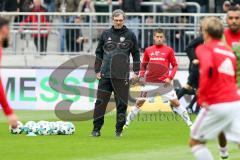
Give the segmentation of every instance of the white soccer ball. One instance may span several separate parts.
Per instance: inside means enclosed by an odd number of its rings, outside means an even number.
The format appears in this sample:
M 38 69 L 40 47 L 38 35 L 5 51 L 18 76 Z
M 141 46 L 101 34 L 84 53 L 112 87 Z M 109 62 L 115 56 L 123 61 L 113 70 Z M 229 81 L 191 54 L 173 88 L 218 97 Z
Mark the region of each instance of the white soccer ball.
M 33 125 L 31 129 L 32 129 L 32 133 L 38 134 L 36 133 L 38 133 L 38 129 L 39 127 L 37 123 L 34 125 Z
M 58 131 L 58 127 L 57 129 L 55 122 L 49 122 L 50 134 L 52 135 L 56 135 Z M 56 131 L 55 132 L 55 130 L 56 130 Z
M 50 135 L 51 133 L 50 129 L 49 122 L 45 121 L 41 121 L 37 123 L 38 125 L 37 133 L 40 135 L 45 135 L 43 136 L 47 135 Z
M 60 132 L 60 125 L 58 123 L 54 122 L 53 121 L 54 124 L 52 132 L 53 135 L 58 135 Z
M 71 135 L 75 133 L 75 127 L 73 123 L 69 122 L 65 122 L 64 126 L 65 125 L 66 126 L 66 130 L 65 134 L 67 135 Z
M 56 135 L 63 134 L 61 132 L 63 131 L 62 127 L 64 124 L 64 122 L 60 121 L 56 121 L 58 122 L 54 122 L 54 127 L 53 134 Z
M 18 121 L 17 124 L 18 122 L 18 126 L 15 128 L 11 128 L 13 127 L 9 126 L 9 129 L 12 134 L 21 134 L 23 130 L 23 126 L 22 122 Z
M 27 134 L 32 132 L 33 133 L 37 133 L 38 126 L 36 122 L 32 121 L 28 121 L 24 126 L 24 132 L 27 133 Z
M 39 135 L 71 135 L 75 133 L 75 127 L 73 123 L 69 122 L 58 121 L 56 122 L 40 121 L 37 123 L 33 121 L 29 121 L 25 124 L 24 129 L 26 133 L 35 133 Z
M 67 133 L 68 128 L 67 127 L 65 124 L 65 122 L 60 122 L 58 123 L 59 127 L 59 134 L 62 135 L 66 135 Z

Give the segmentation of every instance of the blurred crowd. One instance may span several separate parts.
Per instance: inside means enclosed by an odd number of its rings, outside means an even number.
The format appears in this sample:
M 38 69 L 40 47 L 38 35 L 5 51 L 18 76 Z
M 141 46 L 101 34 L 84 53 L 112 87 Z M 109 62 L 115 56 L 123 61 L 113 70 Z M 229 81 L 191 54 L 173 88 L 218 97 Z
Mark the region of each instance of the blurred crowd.
M 108 5 L 112 5 L 112 1 L 118 1 L 119 5 L 126 9 L 124 11 L 134 12 L 138 11 L 139 12 L 152 12 L 151 8 L 147 6 L 141 6 L 140 3 L 143 2 L 160 2 L 164 3 L 158 8 L 158 12 L 188 12 L 186 13 L 196 12 L 195 8 L 190 6 L 190 7 L 185 4 L 189 2 L 194 2 L 198 3 L 201 7 L 201 12 L 205 13 L 210 12 L 214 12 L 219 13 L 224 12 L 226 8 L 230 5 L 236 5 L 240 4 L 240 0 L 135 0 L 139 5 L 137 10 L 133 10 L 131 5 L 133 0 L 41 0 L 42 6 L 49 12 L 108 12 L 108 6 L 99 5 L 95 6 L 95 2 L 107 2 Z M 34 0 L 0 0 L 0 11 L 15 12 L 30 12 L 33 7 Z M 213 7 L 213 10 L 210 8 Z
M 143 2 L 161 2 L 161 5 L 158 6 L 156 12 L 175 13 L 196 13 L 197 11 L 196 7 L 187 4 L 190 2 L 197 2 L 201 7 L 201 12 L 206 13 L 210 12 L 223 13 L 227 12 L 228 8 L 233 5 L 240 6 L 240 0 L 1 0 L 0 3 L 0 11 L 5 12 L 71 12 L 84 13 L 105 12 L 109 12 L 109 8 L 116 9 L 120 8 L 125 12 L 130 12 L 134 13 L 139 12 L 154 12 L 152 7 L 140 4 Z M 90 16 L 81 17 L 71 16 L 58 17 L 62 25 L 58 29 L 60 36 L 60 52 L 76 52 L 83 51 L 84 43 L 88 41 L 88 38 L 83 36 L 82 30 L 78 26 L 82 22 L 90 22 Z M 186 34 L 185 26 L 188 22 L 192 22 L 194 21 L 181 16 L 176 19 L 172 19 L 171 17 L 165 17 L 164 20 L 158 20 L 150 16 L 145 18 L 145 25 L 151 28 L 151 25 L 155 22 L 173 23 L 183 24 L 179 25 L 168 33 L 168 43 L 173 47 L 176 52 L 184 52 L 184 46 L 189 43 L 192 35 Z M 53 21 L 52 17 L 49 17 L 42 15 L 39 20 L 37 16 L 20 16 L 10 17 L 12 22 L 13 21 L 20 23 L 20 31 L 23 31 L 24 26 L 27 24 L 32 24 L 32 30 L 36 30 L 38 32 L 39 28 L 36 23 L 41 22 L 41 33 L 33 33 L 31 34 L 34 39 L 34 43 L 38 51 L 43 52 L 47 52 L 47 47 L 48 37 L 50 30 L 48 26 L 49 22 Z M 152 29 L 148 29 L 144 30 L 144 33 L 139 30 L 141 21 L 140 17 L 129 16 L 126 22 L 127 26 L 132 29 L 137 38 L 140 46 L 143 35 L 144 34 L 144 44 L 143 49 L 153 43 L 152 37 L 153 31 Z M 100 23 L 107 20 L 99 19 L 99 17 L 93 17 L 92 21 Z M 96 5 L 96 2 L 103 2 L 107 5 Z M 114 1 L 118 4 L 113 6 Z M 101 33 L 99 29 L 98 33 Z

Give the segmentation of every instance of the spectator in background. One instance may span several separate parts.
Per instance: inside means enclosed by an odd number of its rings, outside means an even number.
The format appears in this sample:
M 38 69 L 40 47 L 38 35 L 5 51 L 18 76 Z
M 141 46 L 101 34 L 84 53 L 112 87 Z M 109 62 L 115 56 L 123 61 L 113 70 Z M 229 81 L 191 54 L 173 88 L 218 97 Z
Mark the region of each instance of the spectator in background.
M 237 5 L 235 6 L 240 7 L 240 0 L 230 0 L 230 1 L 232 5 Z
M 217 13 L 222 13 L 222 12 L 226 13 L 230 7 L 231 6 L 236 6 L 234 5 L 239 6 L 240 4 L 240 0 L 215 0 L 216 12 Z
M 81 17 L 77 16 L 75 18 L 74 25 L 71 29 L 67 29 L 66 32 L 66 41 L 67 51 L 72 52 L 78 52 L 83 51 L 83 47 L 84 43 L 87 39 L 88 38 L 83 37 L 82 31 L 81 30 L 79 26 L 79 25 L 81 22 Z
M 223 4 L 222 8 L 224 13 L 227 13 L 229 9 L 231 6 L 231 2 L 229 1 L 225 1 Z
M 9 12 L 17 12 L 18 10 L 18 0 L 2 0 L 1 3 L 2 11 Z M 8 15 L 4 17 L 8 20 L 9 20 L 11 26 L 11 24 L 12 20 L 13 22 L 14 16 L 10 15 Z
M 34 6 L 33 0 L 17 0 L 17 4 L 18 6 L 17 10 L 20 12 L 31 12 Z M 44 1 L 45 0 L 41 0 L 41 3 L 42 7 L 46 8 Z
M 227 13 L 232 4 L 231 3 L 231 2 L 227 0 L 227 1 L 224 2 L 222 6 L 222 11 L 223 13 Z M 227 14 L 221 17 L 220 18 L 223 24 L 226 25 Z
M 121 6 L 121 8 L 124 12 L 129 13 L 137 13 L 141 12 L 141 5 L 140 7 L 141 0 L 118 0 L 118 1 Z M 138 41 L 139 35 L 139 31 L 138 27 L 140 22 L 139 18 L 135 16 L 128 16 L 128 19 L 126 20 L 126 24 L 133 32 L 137 38 Z
M 59 12 L 76 12 L 78 11 L 78 7 L 80 0 L 56 0 L 56 5 L 58 13 Z M 66 33 L 64 27 L 67 23 L 75 21 L 74 20 L 74 16 L 62 16 L 61 15 L 60 20 L 62 24 L 62 26 L 60 26 L 60 36 L 61 34 L 60 41 L 60 47 L 61 45 L 60 51 L 63 52 L 65 51 L 65 40 L 66 36 L 65 38 Z
M 33 0 L 18 0 L 18 4 L 17 11 L 20 12 L 30 12 L 32 10 L 33 6 Z M 14 23 L 19 23 L 23 21 L 25 19 L 23 15 L 18 15 L 19 16 L 16 16 L 14 21 L 16 22 Z
M 37 50 L 41 52 L 46 52 L 47 50 L 48 33 L 49 32 L 48 22 L 46 16 L 42 15 L 40 16 L 40 20 L 38 20 L 38 16 L 34 15 L 28 15 L 20 25 L 21 27 L 20 31 L 21 33 L 23 29 L 22 27 L 27 23 L 31 23 L 32 25 L 32 31 L 36 31 L 38 32 L 40 28 L 40 31 L 41 33 L 33 33 L 32 36 L 34 39 L 34 43 L 36 47 Z M 42 6 L 41 0 L 34 0 L 33 3 L 33 10 L 32 8 L 31 12 L 46 12 L 48 11 L 44 8 Z M 41 24 L 39 29 L 38 22 L 40 21 Z M 46 31 L 47 33 L 42 33 L 42 32 Z
M 52 12 L 51 13 L 56 11 L 56 5 L 55 0 L 42 0 L 42 4 L 44 7 L 45 8 L 46 8 L 48 12 Z M 53 21 L 55 17 L 55 16 L 48 15 L 47 18 L 49 21 L 49 22 L 53 22 Z
M 33 0 L 20 0 L 19 3 L 19 11 L 22 12 L 30 12 L 32 10 L 33 6 Z
M 140 4 L 141 0 L 118 0 L 119 4 L 121 4 L 121 8 L 125 10 L 125 11 L 129 13 L 130 11 L 130 13 L 133 12 L 141 12 L 141 8 Z
M 99 2 L 103 3 L 105 2 L 107 3 L 106 7 L 105 5 L 96 5 L 95 3 L 94 9 L 95 7 L 95 12 L 99 12 L 97 13 L 101 12 L 103 13 L 110 12 L 112 5 L 112 0 L 95 0 L 95 2 Z M 97 16 L 96 19 L 97 17 L 97 22 L 100 23 L 106 23 L 110 21 L 111 21 L 111 17 L 109 16 Z M 100 33 L 103 31 L 98 32 Z
M 79 2 L 78 11 L 81 12 L 95 12 L 95 8 L 94 3 L 92 0 L 82 0 Z
M 80 0 L 56 0 L 56 5 L 58 13 L 59 12 L 77 12 L 78 7 L 79 3 Z
M 163 2 L 162 0 L 163 4 L 162 8 L 163 6 L 163 11 L 166 12 L 177 13 L 181 13 L 183 10 L 184 9 L 186 8 L 185 0 L 163 0 Z
M 112 0 L 95 0 L 95 2 L 107 2 L 108 5 L 106 6 L 101 6 L 97 5 L 95 6 L 96 12 L 109 12 L 109 6 L 112 5 Z
M 163 12 L 172 13 L 180 13 L 184 11 L 182 10 L 186 8 L 185 0 L 164 0 L 162 1 L 163 3 L 162 8 Z M 174 23 L 178 23 L 177 20 L 176 16 L 163 16 L 163 22 L 161 23 L 169 23 L 167 24 Z M 177 52 L 176 49 L 175 51 Z
M 201 8 L 196 7 L 195 5 L 187 5 L 185 9 L 184 8 L 184 12 L 191 13 L 206 13 L 208 9 L 207 6 L 209 5 L 208 2 L 209 4 L 208 0 L 186 0 L 187 3 L 198 3 L 200 7 Z M 195 18 L 194 16 L 188 16 L 188 20 L 190 23 L 194 23 L 196 19 Z M 199 9 L 201 10 L 199 12 L 198 8 Z
M 5 3 L 5 1 L 0 1 L 0 12 L 4 11 Z
M 146 48 L 150 46 L 153 45 L 153 37 L 154 33 L 153 35 L 154 30 L 152 29 L 145 29 L 144 32 L 144 51 L 145 49 Z M 153 17 L 149 17 L 145 20 L 146 26 L 147 27 L 148 27 L 152 28 L 153 26 L 153 21 L 154 23 Z
M 56 10 L 56 5 L 55 0 L 44 0 L 44 2 L 47 8 L 48 12 L 55 12 Z
M 4 0 L 0 1 L 2 2 L 3 11 L 8 12 L 17 12 L 18 10 L 18 1 L 16 0 Z M 14 23 L 14 17 L 16 16 L 10 15 L 6 15 L 3 17 L 9 21 L 9 25 L 11 28 L 13 21 Z M 11 46 L 13 42 L 11 37 L 9 37 L 9 45 Z
M 186 0 L 186 2 L 195 2 L 199 4 L 201 8 L 201 13 L 206 13 L 208 9 L 207 9 L 209 1 L 210 0 Z M 196 13 L 197 11 L 196 7 L 194 6 L 188 6 L 186 10 L 188 13 Z
M 170 45 L 175 49 L 173 50 L 177 53 L 181 53 L 185 52 L 185 48 L 189 42 L 190 38 L 189 35 L 186 34 L 186 30 L 187 18 L 183 16 L 181 17 L 177 20 L 178 25 L 174 28 L 176 29 L 170 30 L 170 35 L 169 40 L 170 38 Z
M 9 12 L 17 12 L 18 4 L 18 0 L 2 0 L 6 2 L 5 3 L 4 11 Z
M 92 0 L 82 0 L 80 2 L 79 1 L 78 12 L 85 13 L 93 13 L 95 12 L 95 8 L 94 3 Z M 82 17 L 84 18 L 84 22 L 89 22 L 89 17 Z M 93 21 L 96 21 L 96 17 L 93 17 Z
M 149 6 L 141 5 L 141 12 L 151 12 L 149 13 L 153 12 L 153 7 Z M 153 0 L 139 0 L 142 2 L 150 2 Z

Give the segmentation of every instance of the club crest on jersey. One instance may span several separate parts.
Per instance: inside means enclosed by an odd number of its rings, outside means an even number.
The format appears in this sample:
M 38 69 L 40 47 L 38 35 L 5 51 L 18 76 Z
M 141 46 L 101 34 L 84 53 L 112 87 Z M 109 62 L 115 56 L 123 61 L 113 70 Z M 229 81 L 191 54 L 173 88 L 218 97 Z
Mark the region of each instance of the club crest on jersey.
M 125 41 L 125 37 L 120 37 L 120 42 L 124 42 Z
M 154 56 L 156 54 L 153 52 L 149 55 Z
M 155 54 L 157 56 L 161 53 L 158 51 L 156 51 Z

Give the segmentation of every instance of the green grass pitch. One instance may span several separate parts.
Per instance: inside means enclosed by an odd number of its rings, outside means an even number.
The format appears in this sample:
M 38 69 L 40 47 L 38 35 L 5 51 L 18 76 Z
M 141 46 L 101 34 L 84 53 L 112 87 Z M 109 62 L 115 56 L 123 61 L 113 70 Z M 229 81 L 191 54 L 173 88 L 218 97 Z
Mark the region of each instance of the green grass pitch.
M 46 136 L 28 137 L 24 135 L 11 135 L 8 131 L 8 126 L 5 118 L 1 113 L 0 118 L 0 159 L 3 160 L 193 160 L 191 152 L 187 145 L 189 136 L 189 130 L 180 118 L 176 120 L 156 119 L 150 116 L 155 113 L 142 113 L 131 125 L 124 133 L 124 136 L 120 138 L 115 137 L 115 112 L 108 114 L 105 120 L 105 124 L 102 130 L 102 136 L 98 138 L 91 137 L 90 134 L 92 127 L 92 121 L 78 122 L 74 122 L 76 129 L 76 133 L 71 136 Z M 17 111 L 17 113 L 23 123 L 29 120 L 43 120 L 52 121 L 56 120 L 53 113 L 49 111 Z M 229 145 L 231 157 L 231 160 L 240 160 L 240 150 L 234 145 Z M 212 142 L 208 144 L 208 146 L 214 154 L 215 159 L 219 160 L 218 153 L 218 146 L 216 142 Z

